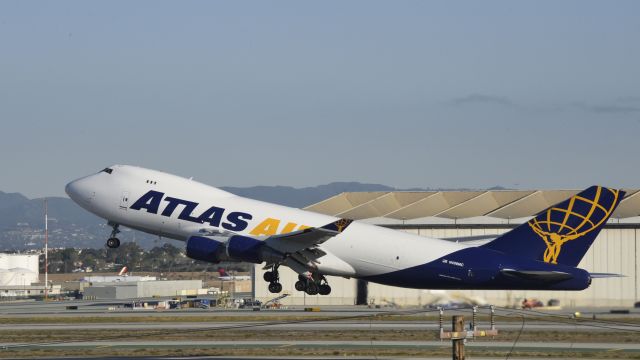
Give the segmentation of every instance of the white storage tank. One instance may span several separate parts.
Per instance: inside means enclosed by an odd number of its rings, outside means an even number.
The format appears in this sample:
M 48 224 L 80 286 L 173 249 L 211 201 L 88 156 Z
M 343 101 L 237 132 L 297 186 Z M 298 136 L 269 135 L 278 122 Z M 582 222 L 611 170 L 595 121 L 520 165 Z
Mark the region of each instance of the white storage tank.
M 12 268 L 10 269 L 0 269 L 0 286 L 27 286 L 38 282 L 38 274 L 31 271 L 32 270 L 21 268 Z
M 39 282 L 39 255 L 9 254 L 0 254 L 0 286 L 24 286 Z

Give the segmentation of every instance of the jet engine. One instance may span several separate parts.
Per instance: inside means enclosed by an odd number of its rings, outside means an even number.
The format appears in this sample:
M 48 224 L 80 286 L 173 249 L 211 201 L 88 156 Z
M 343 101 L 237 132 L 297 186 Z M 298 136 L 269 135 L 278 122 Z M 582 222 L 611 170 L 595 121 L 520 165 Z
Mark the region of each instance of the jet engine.
M 217 237 L 191 236 L 186 243 L 186 255 L 193 259 L 216 263 L 223 261 L 241 261 L 254 263 L 271 262 L 278 262 L 285 258 L 284 256 L 265 245 L 264 241 L 258 240 L 250 237 L 238 235 L 228 237 Z
M 190 236 L 186 243 L 186 254 L 189 258 L 214 263 L 232 260 L 228 258 L 225 250 L 226 248 L 226 242 L 229 238 L 221 237 Z
M 227 243 L 227 254 L 230 258 L 237 259 L 241 261 L 256 263 L 268 262 L 268 263 L 281 261 L 284 257 L 283 255 L 266 246 L 264 241 L 258 240 L 250 237 L 238 235 L 235 235 L 230 237 Z

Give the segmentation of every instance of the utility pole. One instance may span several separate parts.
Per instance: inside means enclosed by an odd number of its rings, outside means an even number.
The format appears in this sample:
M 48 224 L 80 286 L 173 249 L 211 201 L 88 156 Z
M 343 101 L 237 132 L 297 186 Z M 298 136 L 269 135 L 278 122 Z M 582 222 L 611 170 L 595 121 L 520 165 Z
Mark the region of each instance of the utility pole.
M 45 301 L 48 301 L 48 215 L 47 198 L 44 199 L 45 225 L 45 259 L 44 263 L 45 275 L 45 287 L 44 291 L 45 295 Z
M 498 331 L 495 326 L 495 322 L 494 318 L 495 314 L 495 306 L 490 306 L 490 330 L 479 330 L 477 324 L 477 306 L 474 306 L 472 310 L 473 311 L 471 327 L 470 330 L 465 330 L 464 321 L 464 316 L 460 315 L 456 315 L 452 317 L 452 331 L 444 331 L 443 325 L 444 311 L 441 307 L 439 310 L 439 325 L 440 339 L 443 340 L 447 339 L 452 341 L 452 360 L 465 360 L 465 343 L 466 339 L 473 339 L 477 337 L 496 336 L 498 335 Z
M 465 346 L 464 348 L 465 336 L 463 335 L 464 327 L 464 317 L 460 315 L 452 316 L 452 331 L 453 329 L 452 338 L 452 360 L 465 360 Z

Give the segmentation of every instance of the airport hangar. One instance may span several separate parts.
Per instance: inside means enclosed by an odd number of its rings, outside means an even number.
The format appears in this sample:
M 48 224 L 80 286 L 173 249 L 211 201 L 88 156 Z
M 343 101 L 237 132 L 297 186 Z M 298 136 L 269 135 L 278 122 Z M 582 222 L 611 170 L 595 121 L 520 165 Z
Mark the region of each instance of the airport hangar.
M 425 305 L 438 301 L 483 301 L 500 306 L 513 306 L 525 298 L 536 298 L 546 303 L 549 299 L 558 299 L 562 306 L 631 306 L 640 299 L 639 259 L 640 241 L 640 189 L 625 189 L 626 195 L 579 265 L 590 272 L 623 274 L 618 278 L 594 279 L 592 285 L 584 291 L 447 291 L 407 289 L 336 277 L 328 277 L 333 292 L 327 296 L 311 296 L 293 289 L 298 275 L 286 267 L 281 267 L 280 276 L 284 293 L 290 293 L 288 297 L 281 300 L 282 305 L 349 305 L 366 303 L 380 305 Z M 353 219 L 433 238 L 439 238 L 479 245 L 490 240 L 487 236 L 504 233 L 527 221 L 534 215 L 576 194 L 580 190 L 532 190 L 526 191 L 490 190 L 486 191 L 357 192 L 343 193 L 307 207 L 307 210 L 334 216 Z M 254 297 L 263 301 L 274 298 L 274 294 L 268 293 L 267 283 L 262 280 L 262 265 L 256 265 L 254 273 Z

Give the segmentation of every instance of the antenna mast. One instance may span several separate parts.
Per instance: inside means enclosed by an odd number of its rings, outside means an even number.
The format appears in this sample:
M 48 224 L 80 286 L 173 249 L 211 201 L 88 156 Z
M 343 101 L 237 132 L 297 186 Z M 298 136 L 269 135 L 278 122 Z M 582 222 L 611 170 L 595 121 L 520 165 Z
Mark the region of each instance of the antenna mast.
M 48 215 L 47 198 L 44 199 L 45 221 L 45 262 L 44 266 L 45 272 L 45 290 L 44 288 L 45 296 L 45 301 L 48 301 Z

